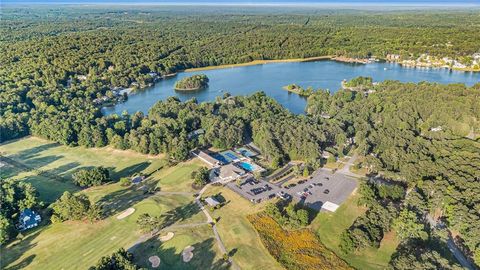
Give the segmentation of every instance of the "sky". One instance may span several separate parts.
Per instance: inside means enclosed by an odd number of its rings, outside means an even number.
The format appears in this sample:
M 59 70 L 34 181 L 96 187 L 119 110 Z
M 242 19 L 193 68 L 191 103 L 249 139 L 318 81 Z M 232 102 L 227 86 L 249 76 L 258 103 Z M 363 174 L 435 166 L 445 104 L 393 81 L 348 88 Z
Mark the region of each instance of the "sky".
M 179 1 L 169 0 L 141 0 L 137 1 L 131 0 L 0 0 L 0 2 L 12 4 L 91 4 L 112 4 L 116 3 L 121 4 L 176 4 L 174 3 L 183 4 L 261 4 L 323 4 L 334 4 L 343 5 L 347 4 L 356 5 L 368 4 L 381 5 L 480 5 L 480 0 L 459 0 L 455 1 L 449 0 L 396 0 L 392 1 L 384 0 L 369 0 L 365 1 L 355 0 L 345 0 L 341 1 L 329 0 L 251 0 L 186 0 Z

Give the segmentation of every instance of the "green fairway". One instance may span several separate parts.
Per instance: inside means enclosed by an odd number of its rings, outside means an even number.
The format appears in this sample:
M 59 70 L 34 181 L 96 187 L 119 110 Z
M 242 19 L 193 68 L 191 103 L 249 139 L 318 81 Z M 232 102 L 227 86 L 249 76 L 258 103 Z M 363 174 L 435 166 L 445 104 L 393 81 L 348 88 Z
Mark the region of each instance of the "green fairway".
M 367 248 L 359 251 L 353 254 L 345 255 L 342 253 L 339 247 L 341 233 L 353 224 L 354 220 L 367 210 L 360 207 L 356 204 L 359 194 L 355 194 L 342 204 L 335 213 L 321 212 L 312 223 L 312 227 L 318 234 L 322 243 L 328 248 L 334 252 L 352 266 L 358 269 L 386 269 L 391 256 L 397 247 L 398 243 L 393 232 L 386 235 L 383 240 L 379 249 L 373 248 Z
M 283 269 L 280 264 L 276 262 L 263 245 L 256 231 L 246 217 L 248 215 L 260 211 L 263 205 L 254 205 L 229 189 L 225 187 L 210 187 L 204 195 L 204 197 L 220 193 L 227 201 L 226 205 L 212 213 L 212 217 L 220 219 L 217 225 L 218 231 L 228 251 L 234 251 L 233 259 L 241 269 Z
M 52 202 L 66 190 L 71 191 L 76 191 L 80 189 L 71 183 L 71 175 L 76 171 L 82 168 L 90 168 L 96 166 L 103 166 L 109 169 L 113 180 L 117 180 L 121 177 L 128 176 L 136 172 L 150 173 L 165 165 L 166 161 L 159 157 L 149 157 L 132 152 L 115 150 L 106 148 L 98 149 L 88 149 L 81 147 L 68 147 L 59 145 L 52 142 L 33 137 L 13 141 L 0 145 L 0 153 L 4 156 L 18 163 L 18 167 L 0 174 L 4 177 L 8 177 L 29 182 L 39 191 L 40 199 L 48 202 Z
M 112 253 L 119 248 L 130 248 L 141 235 L 137 228 L 136 221 L 139 215 L 143 213 L 148 213 L 152 215 L 157 215 L 169 213 L 174 215 L 174 219 L 169 221 L 175 224 L 179 224 L 201 222 L 205 219 L 196 206 L 191 206 L 191 198 L 187 196 L 164 196 L 156 195 L 143 200 L 133 205 L 136 210 L 133 214 L 121 220 L 116 219 L 116 215 L 92 224 L 88 222 L 66 222 L 45 226 L 26 234 L 25 239 L 19 242 L 14 242 L 2 249 L 1 253 L 3 266 L 12 267 L 16 265 L 24 265 L 26 269 L 85 269 L 92 265 L 101 257 Z M 185 207 L 193 209 L 185 211 Z
M 198 159 L 194 159 L 189 161 L 180 163 L 175 166 L 161 170 L 151 175 L 153 178 L 158 180 L 158 187 L 163 191 L 173 191 L 190 192 L 194 192 L 194 189 L 192 187 L 193 180 L 191 177 L 191 173 L 196 170 L 205 165 Z

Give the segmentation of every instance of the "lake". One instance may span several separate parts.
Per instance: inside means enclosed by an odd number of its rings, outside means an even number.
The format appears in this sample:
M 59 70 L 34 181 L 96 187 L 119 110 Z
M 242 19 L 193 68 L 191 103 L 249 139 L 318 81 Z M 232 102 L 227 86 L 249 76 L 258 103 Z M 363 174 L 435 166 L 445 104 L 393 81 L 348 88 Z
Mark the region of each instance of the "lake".
M 138 111 L 148 112 L 149 108 L 159 100 L 163 100 L 171 96 L 177 96 L 183 101 L 196 97 L 199 102 L 211 101 L 227 92 L 233 95 L 247 95 L 261 90 L 294 113 L 303 113 L 307 100 L 281 88 L 292 83 L 305 87 L 311 86 L 315 89 L 322 88 L 334 92 L 341 88 L 341 81 L 345 79 L 349 80 L 359 76 L 371 76 L 374 81 L 397 80 L 404 82 L 415 82 L 426 81 L 442 83 L 464 83 L 470 86 L 480 81 L 480 73 L 453 71 L 445 69 L 406 68 L 394 63 L 379 62 L 365 65 L 345 63 L 327 60 L 328 61 L 271 63 L 262 65 L 242 66 L 237 67 L 177 73 L 177 76 L 161 80 L 151 87 L 139 90 L 131 94 L 126 102 L 110 107 L 103 108 L 102 112 L 107 115 L 114 113 L 120 114 L 125 110 L 131 113 Z M 206 74 L 210 80 L 208 89 L 192 92 L 180 92 L 173 89 L 175 81 L 194 74 Z

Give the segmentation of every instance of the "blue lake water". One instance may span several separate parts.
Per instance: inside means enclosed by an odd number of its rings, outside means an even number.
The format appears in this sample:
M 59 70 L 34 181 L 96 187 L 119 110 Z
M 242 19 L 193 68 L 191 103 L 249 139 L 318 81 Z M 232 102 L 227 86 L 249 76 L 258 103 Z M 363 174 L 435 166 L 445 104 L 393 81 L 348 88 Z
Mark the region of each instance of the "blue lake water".
M 131 94 L 126 102 L 102 109 L 104 114 L 121 113 L 125 110 L 131 113 L 138 111 L 148 112 L 149 108 L 159 100 L 163 100 L 171 96 L 177 96 L 183 101 L 196 97 L 199 102 L 211 101 L 227 92 L 233 95 L 244 95 L 253 93 L 261 90 L 294 113 L 303 113 L 306 105 L 306 99 L 282 89 L 286 85 L 294 83 L 304 87 L 311 86 L 315 88 L 329 89 L 332 93 L 340 89 L 342 80 L 362 76 L 371 76 L 375 81 L 396 80 L 404 82 L 415 82 L 426 81 L 442 83 L 463 83 L 470 86 L 480 81 L 480 73 L 455 71 L 444 69 L 404 68 L 397 64 L 380 62 L 366 65 L 344 63 L 333 61 L 318 61 L 316 62 L 297 62 L 275 63 L 269 64 L 190 72 L 180 72 L 177 76 L 159 81 L 152 87 L 143 89 Z M 180 79 L 195 74 L 206 74 L 210 80 L 208 89 L 192 92 L 180 92 L 173 89 L 175 82 Z

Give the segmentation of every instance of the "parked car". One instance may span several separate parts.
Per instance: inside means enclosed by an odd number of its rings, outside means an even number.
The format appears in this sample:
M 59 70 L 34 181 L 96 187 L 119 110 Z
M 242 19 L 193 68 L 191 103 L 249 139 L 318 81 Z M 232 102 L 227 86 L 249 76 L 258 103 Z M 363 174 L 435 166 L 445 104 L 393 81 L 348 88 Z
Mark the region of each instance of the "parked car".
M 308 180 L 302 180 L 298 182 L 298 184 L 302 184 L 306 182 Z
M 330 190 L 329 192 L 329 189 L 326 189 L 326 191 L 325 189 L 323 193 L 325 194 L 329 194 Z
M 302 191 L 307 192 L 308 190 L 308 188 L 306 188 Z
M 315 185 L 314 184 L 310 184 L 309 187 L 309 188 L 313 188 Z
M 294 183 L 292 183 L 287 186 L 290 188 L 294 187 L 297 185 Z
M 270 199 L 275 198 L 276 195 L 273 193 L 271 194 L 270 194 L 268 198 Z

